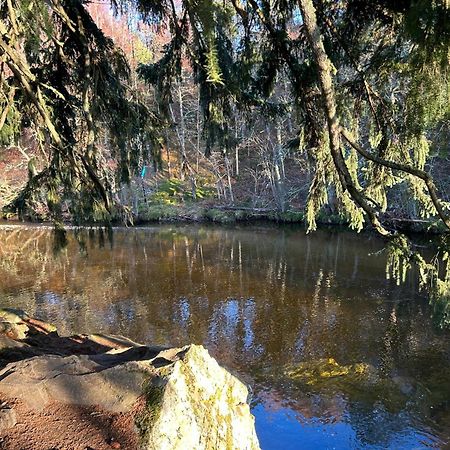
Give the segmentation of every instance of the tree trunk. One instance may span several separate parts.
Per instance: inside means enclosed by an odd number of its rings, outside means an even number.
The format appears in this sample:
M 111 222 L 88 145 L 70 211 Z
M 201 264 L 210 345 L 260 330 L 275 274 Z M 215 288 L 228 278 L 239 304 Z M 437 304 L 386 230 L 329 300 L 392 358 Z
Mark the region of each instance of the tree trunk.
M 341 150 L 340 125 L 336 110 L 336 102 L 334 88 L 331 73 L 332 64 L 325 51 L 320 30 L 317 24 L 316 11 L 314 6 L 312 0 L 299 0 L 299 3 L 306 32 L 311 48 L 314 60 L 317 67 L 319 82 L 324 102 L 324 110 L 327 122 L 330 145 L 330 152 L 344 192 L 347 190 L 354 202 L 365 211 L 375 229 L 380 233 L 384 235 L 390 234 L 380 223 L 375 212 L 368 202 L 364 195 L 356 188 L 351 177 Z

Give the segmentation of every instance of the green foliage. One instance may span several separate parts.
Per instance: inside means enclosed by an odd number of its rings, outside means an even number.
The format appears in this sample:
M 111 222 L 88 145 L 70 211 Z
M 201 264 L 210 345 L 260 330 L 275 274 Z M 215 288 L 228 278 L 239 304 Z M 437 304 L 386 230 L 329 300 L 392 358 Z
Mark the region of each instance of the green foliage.
M 433 318 L 435 323 L 437 327 L 442 328 L 450 328 L 450 291 L 449 282 L 445 283 L 439 280 L 436 281 L 436 286 L 431 292 L 431 296 L 430 301 L 432 305 L 433 309 Z
M 180 220 L 180 213 L 179 209 L 176 205 L 172 204 L 148 204 L 141 213 L 142 218 L 147 221 L 165 221 Z
M 303 223 L 305 219 L 305 216 L 303 211 L 297 211 L 291 210 L 285 212 L 279 213 L 279 220 L 284 223 Z
M 170 124 L 173 83 L 179 81 L 187 57 L 199 89 L 207 155 L 215 148 L 225 153 L 238 142 L 230 126 L 238 109 L 251 119 L 259 113 L 274 118 L 287 107 L 273 94 L 279 76 L 288 78 L 298 125 L 302 148 L 312 149 L 316 166 L 306 210 L 309 231 L 315 229 L 315 217 L 329 201 L 356 231 L 363 227 L 365 216 L 353 198 L 341 185 L 339 173 L 331 160 L 323 134 L 325 119 L 316 70 L 304 29 L 299 28 L 298 6 L 296 2 L 267 3 L 206 0 L 188 0 L 175 9 L 170 3 L 144 0 L 122 1 L 114 6 L 137 8 L 148 23 L 157 24 L 167 21 L 172 36 L 158 61 L 140 65 L 138 72 L 155 90 L 159 116 L 154 116 L 128 92 L 126 85 L 129 72 L 125 59 L 92 20 L 83 4 L 76 0 L 48 4 L 26 0 L 14 0 L 18 32 L 12 37 L 23 45 L 27 65 L 35 77 L 48 113 L 62 141 L 49 166 L 12 207 L 20 211 L 33 206 L 32 191 L 39 187 L 65 186 L 65 192 L 59 192 L 59 208 L 53 201 L 50 209 L 56 214 L 70 204 L 72 216 L 80 218 L 94 209 L 95 201 L 100 199 L 107 205 L 118 182 L 128 182 L 141 161 L 157 157 L 162 140 L 161 134 Z M 429 132 L 449 116 L 449 80 L 448 57 L 449 47 L 448 6 L 443 0 L 402 2 L 401 7 L 378 0 L 369 9 L 360 0 L 347 0 L 336 5 L 329 0 L 314 2 L 320 27 L 323 32 L 327 52 L 332 62 L 341 121 L 352 133 L 371 145 L 373 153 L 389 160 L 406 162 L 419 169 L 425 168 L 430 149 Z M 422 215 L 426 217 L 435 213 L 420 182 L 410 176 L 384 168 L 346 149 L 346 164 L 353 183 L 377 213 L 387 211 L 390 189 L 401 183 L 407 183 Z M 14 105 L 0 133 L 3 142 L 16 135 L 18 120 L 24 116 L 31 120 L 44 144 L 55 146 L 54 139 L 41 131 L 47 128 L 24 93 L 23 85 L 14 97 Z M 107 138 L 111 152 L 106 155 L 99 153 L 97 142 Z M 107 170 L 109 159 L 118 161 L 117 171 Z M 13 29 L 13 18 L 5 13 L 5 25 Z M 68 19 L 59 15 L 57 8 L 62 8 Z M 13 88 L 12 79 L 7 79 L 8 87 Z
M 172 178 L 171 179 L 165 180 L 158 185 L 158 191 L 162 193 L 166 194 L 171 197 L 176 197 L 183 198 L 185 193 L 185 187 L 183 181 L 178 179 Z
M 139 64 L 146 64 L 150 63 L 154 56 L 151 50 L 139 39 L 135 39 L 134 46 L 134 52 L 136 60 Z
M 6 112 L 5 120 L 3 125 L 0 129 L 0 145 L 11 145 L 19 137 L 21 130 L 21 116 L 19 111 L 13 102 L 9 103 L 7 98 L 4 99 L 0 98 L 0 111 Z
M 205 213 L 205 218 L 212 221 L 212 222 L 223 223 L 234 223 L 236 220 L 235 215 L 229 211 L 221 210 L 212 208 L 212 209 L 207 210 Z
M 158 120 L 150 114 L 146 107 L 131 97 L 127 85 L 130 72 L 125 56 L 97 26 L 90 16 L 83 3 L 78 0 L 57 0 L 49 3 L 24 0 L 11 0 L 11 8 L 1 1 L 0 46 L 3 57 L 0 76 L 1 87 L 0 104 L 8 111 L 4 125 L 0 127 L 0 140 L 4 142 L 19 139 L 22 128 L 31 128 L 46 158 L 41 161 L 42 170 L 38 173 L 31 173 L 28 184 L 7 209 L 22 216 L 30 215 L 44 201 L 53 220 L 61 220 L 63 216 L 72 218 L 76 222 L 109 220 L 116 183 L 129 180 L 129 175 L 144 160 L 158 158 L 159 144 L 156 128 Z
M 170 205 L 170 204 L 174 205 L 178 203 L 177 199 L 172 196 L 167 192 L 161 191 L 160 191 L 151 195 L 150 200 L 151 203 L 165 205 Z
M 177 204 L 184 201 L 192 201 L 205 199 L 214 195 L 214 189 L 207 185 L 200 185 L 196 184 L 195 189 L 195 198 L 193 197 L 194 193 L 192 189 L 191 181 L 185 181 L 174 178 L 164 180 L 158 184 L 157 189 L 151 196 L 150 201 L 154 203 L 167 204 Z
M 414 267 L 417 270 L 418 274 L 420 288 L 426 290 L 429 295 L 429 300 L 433 310 L 433 318 L 436 325 L 441 328 L 450 327 L 450 261 L 449 254 L 450 250 L 449 239 L 449 234 L 440 236 L 437 248 L 437 252 L 428 263 L 418 250 L 413 248 L 412 244 L 406 237 L 401 235 L 391 240 L 387 248 L 388 254 L 386 273 L 387 279 L 392 279 L 398 284 L 405 283 L 408 272 Z
M 399 285 L 405 282 L 408 271 L 411 269 L 411 250 L 409 241 L 407 240 L 405 236 L 401 236 L 391 241 L 388 247 L 388 256 L 386 268 L 386 279 L 392 279 Z M 426 282 L 426 274 L 424 271 L 422 279 L 422 282 Z
M 327 133 L 323 133 L 323 135 L 320 147 L 316 150 L 315 157 L 316 157 L 314 177 L 310 187 L 306 208 L 306 212 L 307 232 L 314 231 L 317 229 L 316 218 L 322 208 L 328 201 L 328 189 L 330 182 L 326 168 L 331 164 L 331 156 L 329 150 L 328 136 Z

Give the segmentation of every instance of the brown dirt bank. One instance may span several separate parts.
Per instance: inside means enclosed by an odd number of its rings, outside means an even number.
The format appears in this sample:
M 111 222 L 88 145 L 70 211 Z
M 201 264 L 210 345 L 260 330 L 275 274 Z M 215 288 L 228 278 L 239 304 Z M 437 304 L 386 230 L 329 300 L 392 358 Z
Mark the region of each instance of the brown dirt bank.
M 37 411 L 28 407 L 22 402 L 16 399 L 3 399 L 0 402 L 4 407 L 10 407 L 14 409 L 16 425 L 0 432 L 0 449 L 9 450 L 108 450 L 120 448 L 130 450 L 138 450 L 138 438 L 134 424 L 134 416 L 142 407 L 142 402 L 138 402 L 131 412 L 114 414 L 96 407 L 83 407 L 52 402 L 41 411 Z

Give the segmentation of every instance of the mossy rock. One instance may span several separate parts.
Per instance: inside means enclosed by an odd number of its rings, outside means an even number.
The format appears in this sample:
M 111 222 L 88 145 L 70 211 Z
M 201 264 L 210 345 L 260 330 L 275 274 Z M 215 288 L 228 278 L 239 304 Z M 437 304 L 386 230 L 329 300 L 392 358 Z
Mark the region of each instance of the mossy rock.
M 329 378 L 349 376 L 359 376 L 369 375 L 370 371 L 370 365 L 363 363 L 359 363 L 348 365 L 339 365 L 334 358 L 328 358 L 310 362 L 305 362 L 286 368 L 284 372 L 290 379 L 301 381 L 308 385 L 315 385 Z
M 399 376 L 383 376 L 377 373 L 376 369 L 369 364 L 361 362 L 347 365 L 341 365 L 333 358 L 314 360 L 286 367 L 283 372 L 285 377 L 292 381 L 294 386 L 302 391 L 319 392 L 338 392 L 345 395 L 350 401 L 353 399 L 358 402 L 373 406 L 377 403 L 382 403 L 387 411 L 398 414 L 413 397 L 423 395 L 422 391 L 407 378 Z
M 242 383 L 224 369 L 219 366 L 202 346 L 192 345 L 181 349 L 173 365 L 166 368 L 167 373 L 163 376 L 158 368 L 158 374 L 164 381 L 159 384 L 151 383 L 147 388 L 146 398 L 147 402 L 146 412 L 139 417 L 137 425 L 143 434 L 142 448 L 153 450 L 164 448 L 210 450 L 258 450 L 259 446 L 254 427 L 254 421 L 247 402 L 248 390 Z
M 135 417 L 134 421 L 143 447 L 148 443 L 151 438 L 151 434 L 155 423 L 159 418 L 161 410 L 166 382 L 162 377 L 158 376 L 147 380 L 144 384 L 145 407 Z

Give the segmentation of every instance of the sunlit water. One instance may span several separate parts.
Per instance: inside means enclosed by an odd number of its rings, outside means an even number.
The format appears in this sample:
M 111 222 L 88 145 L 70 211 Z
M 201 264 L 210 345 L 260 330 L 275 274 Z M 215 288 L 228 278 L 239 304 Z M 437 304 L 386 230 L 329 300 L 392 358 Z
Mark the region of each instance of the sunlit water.
M 115 230 L 112 244 L 99 245 L 98 235 L 87 237 L 84 251 L 70 232 L 68 247 L 55 255 L 52 233 L 46 228 L 20 227 L 0 230 L 0 304 L 25 309 L 31 314 L 56 324 L 62 333 L 95 332 L 122 334 L 141 342 L 176 345 L 193 342 L 205 345 L 216 358 L 253 388 L 252 408 L 262 449 L 412 449 L 445 447 L 450 437 L 450 335 L 433 329 L 428 302 L 418 293 L 413 277 L 400 287 L 386 280 L 384 244 L 372 235 L 322 231 L 306 236 L 301 228 L 265 226 L 251 226 L 228 228 L 209 226 L 164 226 Z M 330 359 L 340 374 L 326 374 Z M 292 370 L 299 370 L 300 377 L 292 377 Z M 353 367 L 364 367 L 358 373 Z

